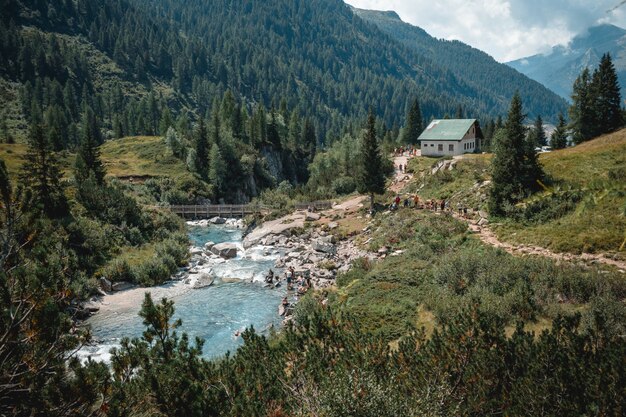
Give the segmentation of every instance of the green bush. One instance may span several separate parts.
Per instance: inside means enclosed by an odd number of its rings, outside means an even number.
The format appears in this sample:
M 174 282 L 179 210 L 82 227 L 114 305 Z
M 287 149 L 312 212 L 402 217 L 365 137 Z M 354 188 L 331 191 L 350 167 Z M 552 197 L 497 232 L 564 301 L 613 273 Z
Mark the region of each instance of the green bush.
M 123 281 L 137 283 L 137 276 L 134 270 L 125 259 L 116 258 L 111 261 L 101 270 L 100 275 L 106 278 L 112 282 L 119 282 Z

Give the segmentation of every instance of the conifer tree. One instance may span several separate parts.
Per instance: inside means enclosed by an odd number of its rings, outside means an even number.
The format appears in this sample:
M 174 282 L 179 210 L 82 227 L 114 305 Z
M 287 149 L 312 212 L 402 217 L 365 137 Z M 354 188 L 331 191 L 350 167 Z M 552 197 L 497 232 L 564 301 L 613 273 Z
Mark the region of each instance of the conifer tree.
M 210 157 L 210 162 L 208 176 L 209 181 L 214 188 L 214 193 L 216 197 L 220 197 L 223 195 L 227 172 L 227 167 L 219 146 L 216 142 L 211 146 Z
M 382 157 L 380 150 L 376 133 L 375 122 L 375 116 L 370 108 L 367 123 L 367 129 L 362 139 L 361 156 L 358 183 L 359 192 L 369 194 L 370 198 L 370 207 L 372 211 L 374 207 L 374 194 L 382 194 L 385 189 L 385 178 Z
M 81 184 L 91 177 L 95 180 L 96 184 L 100 186 L 104 185 L 104 180 L 106 171 L 100 157 L 100 153 L 97 138 L 93 136 L 99 131 L 93 111 L 88 107 L 83 114 L 82 136 L 75 163 L 75 177 L 78 183 Z
M 590 91 L 590 73 L 586 67 L 575 81 L 573 86 L 572 105 L 569 110 L 574 143 L 578 144 L 590 139 L 593 135 L 593 126 L 595 120 L 593 106 L 593 98 Z
M 36 210 L 40 210 L 44 215 L 50 218 L 61 218 L 68 214 L 69 208 L 61 181 L 61 173 L 57 157 L 45 135 L 45 128 L 40 119 L 35 119 L 31 126 L 28 139 L 28 148 L 20 176 L 20 181 L 28 190 L 27 200 L 30 206 Z
M 404 134 L 404 142 L 408 144 L 418 144 L 418 139 L 422 132 L 423 128 L 423 121 L 419 104 L 417 97 L 413 102 L 409 111 L 407 115 L 407 123 L 406 128 Z
M 315 127 L 308 117 L 305 121 L 304 126 L 302 130 L 302 140 L 301 147 L 304 152 L 307 164 L 311 162 L 314 158 L 316 153 L 317 147 L 317 137 Z
M 622 127 L 624 123 L 621 108 L 621 101 L 620 88 L 615 68 L 612 62 L 610 54 L 606 53 L 602 58 L 598 67 L 594 72 L 590 85 L 594 118 L 594 133 L 598 135 L 614 131 Z
M 561 149 L 567 147 L 567 125 L 564 117 L 562 113 L 559 113 L 558 118 L 558 123 L 556 128 L 551 137 L 550 146 L 554 149 Z
M 208 159 L 209 147 L 207 133 L 205 123 L 203 118 L 201 117 L 198 123 L 195 134 L 195 167 L 198 173 L 204 178 L 206 178 L 208 173 Z
M 525 117 L 522 110 L 522 104 L 520 96 L 517 92 L 512 99 L 507 119 L 503 130 L 498 132 L 494 138 L 494 156 L 491 167 L 492 175 L 492 185 L 489 202 L 489 208 L 492 215 L 499 216 L 507 214 L 509 205 L 513 204 L 526 196 L 537 187 L 537 180 L 541 178 L 542 174 L 533 143 L 526 139 L 526 129 L 523 124 Z
M 544 127 L 542 119 L 539 114 L 536 119 L 532 128 L 529 133 L 529 139 L 532 144 L 536 147 L 541 147 L 546 145 L 546 136 Z

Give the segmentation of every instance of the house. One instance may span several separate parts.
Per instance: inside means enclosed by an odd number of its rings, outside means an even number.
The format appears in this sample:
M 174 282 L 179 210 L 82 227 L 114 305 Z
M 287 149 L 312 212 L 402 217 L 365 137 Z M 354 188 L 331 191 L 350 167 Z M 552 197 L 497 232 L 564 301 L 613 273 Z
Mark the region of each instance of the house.
M 481 141 L 483 137 L 478 121 L 475 119 L 447 119 L 443 120 L 433 120 L 424 131 L 419 138 L 421 145 L 421 152 L 422 156 L 452 156 L 476 152 L 480 149 Z

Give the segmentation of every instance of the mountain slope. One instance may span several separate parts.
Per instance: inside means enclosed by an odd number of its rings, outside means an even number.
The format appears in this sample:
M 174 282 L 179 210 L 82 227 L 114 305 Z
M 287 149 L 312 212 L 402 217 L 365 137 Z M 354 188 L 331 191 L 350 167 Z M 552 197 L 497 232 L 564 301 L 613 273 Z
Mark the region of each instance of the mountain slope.
M 603 54 L 611 53 L 621 87 L 622 98 L 626 96 L 626 30 L 613 25 L 606 24 L 590 28 L 586 33 L 577 36 L 566 46 L 555 46 L 549 54 L 539 54 L 507 63 L 511 67 L 525 74 L 529 77 L 543 84 L 563 97 L 569 99 L 571 95 L 573 82 L 585 67 L 592 69 L 597 67 Z
M 559 111 L 564 111 L 566 104 L 543 86 L 506 66 L 497 62 L 489 55 L 477 49 L 458 41 L 448 41 L 434 38 L 422 29 L 402 21 L 395 12 L 389 12 L 357 9 L 353 8 L 354 13 L 366 21 L 374 24 L 385 33 L 415 51 L 421 56 L 426 58 L 449 70 L 456 77 L 481 95 L 482 99 L 490 103 L 494 112 L 501 111 L 502 103 L 507 106 L 510 99 L 516 90 L 520 92 L 525 106 L 531 118 L 539 114 L 546 118 L 552 120 Z

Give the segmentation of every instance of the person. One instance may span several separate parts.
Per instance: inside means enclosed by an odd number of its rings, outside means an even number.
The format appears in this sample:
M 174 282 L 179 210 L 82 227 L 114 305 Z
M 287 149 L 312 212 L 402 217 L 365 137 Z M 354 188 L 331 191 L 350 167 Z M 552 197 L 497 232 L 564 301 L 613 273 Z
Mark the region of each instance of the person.
M 468 210 L 466 206 L 464 206 L 463 209 L 463 217 L 466 218 L 467 218 L 467 212 Z
M 395 200 L 396 207 L 397 206 L 399 206 L 401 199 L 399 195 L 396 195 Z
M 416 209 L 420 207 L 419 206 L 420 200 L 418 195 L 415 195 L 414 198 L 414 206 Z
M 274 273 L 272 269 L 271 268 L 266 276 L 265 281 L 265 282 L 269 284 L 272 284 L 274 279 Z
M 444 199 L 442 199 L 440 203 L 440 211 L 443 212 L 445 211 L 445 204 L 446 204 Z
M 410 204 L 409 199 L 407 196 L 404 200 L 404 203 L 403 204 L 405 208 L 409 207 Z
M 288 290 L 291 290 L 292 288 L 292 282 L 294 278 L 295 274 L 295 271 L 293 267 L 289 267 L 289 269 L 287 275 L 287 286 Z

